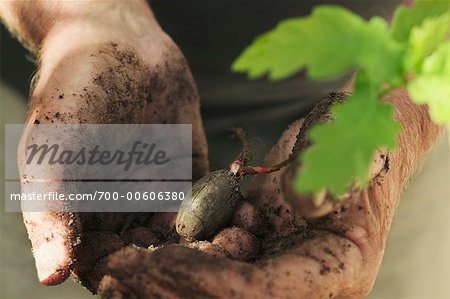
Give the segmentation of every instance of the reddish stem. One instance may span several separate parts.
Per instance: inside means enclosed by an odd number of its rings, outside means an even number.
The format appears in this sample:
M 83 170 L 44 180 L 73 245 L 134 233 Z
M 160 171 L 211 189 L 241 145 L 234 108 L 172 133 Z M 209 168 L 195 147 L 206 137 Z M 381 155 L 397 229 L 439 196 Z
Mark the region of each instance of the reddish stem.
M 271 173 L 279 170 L 283 167 L 287 165 L 291 162 L 293 158 L 292 157 L 287 159 L 280 163 L 273 166 L 242 166 L 242 164 L 239 160 L 235 160 L 231 165 L 230 168 L 236 175 L 241 176 L 250 175 Z

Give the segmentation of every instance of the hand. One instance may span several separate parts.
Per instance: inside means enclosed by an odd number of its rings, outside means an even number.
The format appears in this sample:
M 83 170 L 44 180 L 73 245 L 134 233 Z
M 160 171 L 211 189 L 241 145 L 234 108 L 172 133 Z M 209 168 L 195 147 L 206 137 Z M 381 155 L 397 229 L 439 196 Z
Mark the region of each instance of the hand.
M 26 123 L 35 125 L 55 124 L 162 123 L 193 123 L 193 146 L 194 178 L 202 176 L 208 169 L 206 141 L 200 119 L 198 94 L 186 61 L 174 42 L 164 33 L 154 19 L 145 1 L 131 2 L 100 2 L 88 3 L 82 7 L 90 13 L 86 15 L 73 3 L 63 5 L 58 12 L 67 16 L 56 23 L 46 35 L 40 47 L 39 58 L 39 68 L 33 83 Z M 101 258 L 135 240 L 135 234 L 144 235 L 138 242 L 147 245 L 160 243 L 160 239 L 171 239 L 163 232 L 164 218 L 171 218 L 174 214 L 162 214 L 149 220 L 151 215 L 116 213 L 44 213 L 24 212 L 23 217 L 32 245 L 39 278 L 42 284 L 51 285 L 61 283 L 71 274 L 94 292 L 100 278 L 90 274 L 96 264 L 101 265 Z M 154 231 L 133 230 L 135 223 L 145 223 L 155 220 Z M 22 184 L 22 191 L 33 191 L 34 186 L 24 180 Z M 43 182 L 41 191 L 54 191 Z M 67 135 L 61 134 L 59 142 L 69 141 Z M 24 134 L 22 141 L 26 144 L 32 136 Z M 48 5 L 41 1 L 32 5 Z M 13 2 L 22 6 L 23 2 Z M 58 171 L 64 171 L 62 166 Z
M 382 259 L 388 232 L 399 198 L 408 179 L 421 158 L 437 138 L 441 130 L 429 120 L 426 107 L 413 105 L 404 91 L 396 91 L 386 99 L 395 106 L 395 116 L 402 126 L 402 131 L 399 137 L 399 148 L 392 152 L 380 151 L 374 159 L 372 178 L 366 190 L 352 189 L 340 204 L 334 205 L 326 198 L 316 206 L 313 198 L 293 194 L 289 187 L 292 183 L 292 168 L 268 175 L 255 177 L 248 193 L 248 203 L 244 203 L 237 211 L 232 223 L 233 227 L 224 229 L 208 242 L 195 242 L 187 245 L 170 245 L 155 250 L 129 247 L 111 255 L 104 270 L 106 274 L 100 283 L 99 292 L 102 298 L 333 298 L 361 298 L 368 294 L 372 288 Z M 272 165 L 284 159 L 290 154 L 302 121 L 297 121 L 287 129 L 266 159 L 266 165 Z M 301 207 L 303 214 L 317 216 L 331 212 L 322 218 L 304 218 L 292 207 Z
M 92 291 L 96 291 L 100 280 L 100 294 L 105 297 L 123 294 L 145 297 L 160 295 L 167 297 L 298 297 L 355 297 L 365 295 L 371 288 L 381 259 L 385 241 L 399 195 L 418 160 L 436 139 L 439 129 L 431 124 L 423 107 L 413 106 L 403 94 L 391 99 L 397 110 L 397 117 L 404 127 L 398 150 L 389 154 L 389 171 L 380 170 L 379 158 L 374 164 L 375 175 L 367 190 L 352 190 L 346 200 L 338 207 L 333 206 L 326 197 L 317 210 L 309 197 L 298 197 L 289 191 L 289 184 L 296 169 L 292 167 L 284 172 L 255 178 L 248 201 L 239 208 L 232 223 L 238 227 L 224 229 L 209 242 L 196 242 L 183 246 L 166 244 L 179 242 L 174 229 L 174 214 L 50 213 L 24 213 L 24 220 L 32 243 L 40 281 L 45 284 L 61 283 L 70 273 Z M 31 96 L 27 123 L 193 123 L 195 178 L 207 171 L 206 146 L 198 110 L 198 97 L 189 71 L 181 54 L 171 40 L 164 34 L 143 2 L 111 2 L 112 8 L 86 4 L 82 19 L 70 14 L 49 28 L 34 25 L 36 18 L 21 16 L 31 22 L 35 31 L 28 31 L 22 34 L 31 49 L 40 47 L 40 66 Z M 280 161 L 289 154 L 301 123 L 297 122 L 283 136 L 268 158 L 267 164 Z M 315 220 L 305 220 L 292 206 L 313 217 L 334 210 L 329 216 Z M 153 251 L 131 247 L 119 250 L 128 244 L 135 244 L 141 247 L 168 245 Z M 120 104 L 124 98 L 128 100 L 126 106 Z M 58 14 L 67 14 L 67 10 L 59 10 Z M 117 69 L 113 72 L 108 68 L 112 65 Z M 67 4 L 69 12 L 74 4 Z M 41 30 L 50 29 L 44 35 Z M 109 253 L 119 251 L 108 258 Z

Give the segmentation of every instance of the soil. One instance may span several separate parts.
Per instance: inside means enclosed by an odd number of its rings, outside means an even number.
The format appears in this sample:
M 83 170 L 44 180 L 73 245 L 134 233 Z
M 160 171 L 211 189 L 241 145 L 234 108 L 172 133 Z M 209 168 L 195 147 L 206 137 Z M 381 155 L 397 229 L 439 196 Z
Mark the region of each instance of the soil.
M 172 56 L 178 51 L 171 51 L 170 46 L 162 55 L 168 57 L 160 59 L 167 62 L 148 67 L 137 55 L 133 49 L 118 44 L 113 41 L 104 45 L 99 46 L 97 50 L 89 55 L 95 65 L 96 72 L 92 74 L 92 78 L 86 86 L 80 89 L 61 93 L 59 88 L 55 88 L 55 94 L 45 95 L 49 99 L 44 99 L 42 95 L 34 94 L 32 102 L 38 103 L 43 101 L 52 100 L 76 102 L 77 109 L 69 111 L 45 109 L 47 107 L 40 105 L 46 111 L 40 116 L 52 123 L 77 124 L 95 123 L 102 124 L 112 123 L 116 124 L 139 123 L 145 122 L 145 114 L 153 114 L 153 123 L 164 123 L 175 122 L 179 114 L 179 104 L 188 101 L 195 101 L 197 97 L 197 90 L 190 80 L 188 66 L 186 60 L 180 55 Z M 163 113 L 158 113 L 163 106 L 166 111 Z M 49 78 L 49 82 L 54 82 L 53 78 Z M 38 71 L 35 78 L 39 77 Z

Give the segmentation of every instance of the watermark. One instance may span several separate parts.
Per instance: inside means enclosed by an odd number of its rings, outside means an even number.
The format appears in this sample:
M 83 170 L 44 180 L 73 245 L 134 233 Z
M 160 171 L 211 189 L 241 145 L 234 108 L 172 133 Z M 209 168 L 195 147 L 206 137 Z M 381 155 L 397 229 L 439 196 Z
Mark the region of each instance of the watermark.
M 191 125 L 170 124 L 166 125 L 158 124 L 60 125 L 35 124 L 31 125 L 6 125 L 5 137 L 5 208 L 7 212 L 28 211 L 38 212 L 42 211 L 117 212 L 172 212 L 177 211 L 181 201 L 190 195 L 192 184 L 192 130 Z
M 46 163 L 49 165 L 59 164 L 60 165 L 71 165 L 75 163 L 78 165 L 93 165 L 97 164 L 102 165 L 114 164 L 119 165 L 124 165 L 123 171 L 128 171 L 133 163 L 139 165 L 143 164 L 148 165 L 152 164 L 161 165 L 168 163 L 170 159 L 166 157 L 166 152 L 163 150 L 154 150 L 157 146 L 155 143 L 149 144 L 139 141 L 134 141 L 131 151 L 127 152 L 116 150 L 112 153 L 109 149 L 100 151 L 100 145 L 97 144 L 91 149 L 83 147 L 77 152 L 70 150 L 60 150 L 60 146 L 56 143 L 51 145 L 45 144 L 35 144 L 27 145 L 26 149 L 28 154 L 26 158 L 26 164 L 29 165 Z

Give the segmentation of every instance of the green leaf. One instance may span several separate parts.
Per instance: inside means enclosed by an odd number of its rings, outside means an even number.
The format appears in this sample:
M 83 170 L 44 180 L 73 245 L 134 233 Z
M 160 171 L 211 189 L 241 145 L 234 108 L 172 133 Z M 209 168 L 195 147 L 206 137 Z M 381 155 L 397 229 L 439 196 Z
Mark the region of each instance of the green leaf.
M 450 11 L 437 17 L 428 18 L 419 26 L 413 27 L 408 42 L 408 48 L 405 63 L 405 70 L 409 72 L 416 73 L 421 66 L 425 58 L 435 51 L 440 44 L 447 40 L 448 40 L 450 31 Z
M 434 122 L 441 124 L 450 124 L 450 41 L 442 44 L 433 54 L 426 58 L 419 73 L 414 80 L 407 84 L 407 88 L 413 101 L 419 104 L 428 104 L 430 116 Z
M 252 45 L 248 47 L 232 65 L 232 69 L 237 72 L 248 72 L 250 78 L 260 77 L 268 72 L 271 80 L 279 80 L 292 75 L 307 65 L 311 68 L 310 75 L 319 77 L 340 75 L 354 65 L 355 52 L 353 47 L 348 47 L 348 43 L 354 43 L 363 21 L 357 16 L 340 7 L 330 6 L 321 6 L 313 11 L 312 15 L 307 17 L 290 19 L 280 22 L 276 28 L 256 38 Z M 336 52 L 339 56 L 335 57 Z
M 330 5 L 317 6 L 310 16 L 283 21 L 274 29 L 260 36 L 243 52 L 231 66 L 235 72 L 246 72 L 250 78 L 258 78 L 266 75 L 274 81 L 289 77 L 304 69 L 311 79 L 325 79 L 339 76 L 353 69 L 358 69 L 355 91 L 344 103 L 332 107 L 331 111 L 335 117 L 334 122 L 319 125 L 312 129 L 309 136 L 312 145 L 301 154 L 302 170 L 295 183 L 296 190 L 302 193 L 318 193 L 325 190 L 336 197 L 342 194 L 354 181 L 361 186 L 366 183 L 375 150 L 382 147 L 393 149 L 396 145 L 396 136 L 400 128 L 393 118 L 393 108 L 388 104 L 379 101 L 380 96 L 393 88 L 406 85 L 412 98 L 416 103 L 429 105 L 431 118 L 436 122 L 450 124 L 450 46 L 447 40 L 450 30 L 450 0 L 416 0 L 413 7 L 401 7 L 396 11 L 390 30 L 385 20 L 375 17 L 368 21 L 341 7 Z
M 364 34 L 362 35 L 358 45 L 352 45 L 359 49 L 359 56 L 357 62 L 358 67 L 366 72 L 367 78 L 373 86 L 377 87 L 383 83 L 388 83 L 392 86 L 397 86 L 401 84 L 403 80 L 402 78 L 403 72 L 402 58 L 404 54 L 404 48 L 389 35 L 387 23 L 384 19 L 378 17 L 374 17 L 369 22 Z
M 274 81 L 283 79 L 293 75 L 306 67 L 308 77 L 315 79 L 325 79 L 339 76 L 358 66 L 365 68 L 369 77 L 376 83 L 400 77 L 402 48 L 390 36 L 386 22 L 380 18 L 373 18 L 369 23 L 357 15 L 342 7 L 330 5 L 323 5 L 315 8 L 310 16 L 282 21 L 276 28 L 260 36 L 248 47 L 242 53 L 232 65 L 232 70 L 238 72 L 246 72 L 250 78 L 258 78 L 266 74 Z
M 331 110 L 335 117 L 334 121 L 330 123 L 319 125 L 312 129 L 309 136 L 312 144 L 301 156 L 302 166 L 302 172 L 296 177 L 295 187 L 298 192 L 316 194 L 324 190 L 328 191 L 335 197 L 341 195 L 355 179 L 361 185 L 365 185 L 368 175 L 370 166 L 376 149 L 383 147 L 393 149 L 396 145 L 396 136 L 399 131 L 399 125 L 393 119 L 393 109 L 391 105 L 378 101 L 378 95 L 366 80 L 360 80 L 353 95 L 348 97 L 343 103 L 333 106 Z M 361 73 L 357 75 L 360 79 Z
M 393 37 L 397 40 L 401 42 L 406 42 L 413 27 L 421 24 L 426 18 L 440 15 L 449 11 L 450 9 L 450 0 L 416 0 L 414 6 L 410 7 L 400 6 L 396 11 L 393 18 L 391 25 L 391 32 Z

